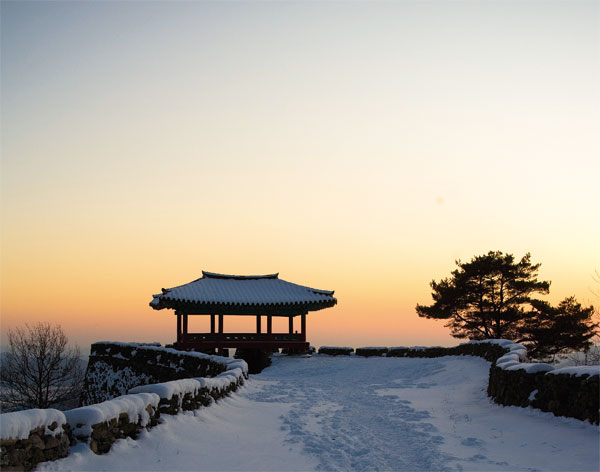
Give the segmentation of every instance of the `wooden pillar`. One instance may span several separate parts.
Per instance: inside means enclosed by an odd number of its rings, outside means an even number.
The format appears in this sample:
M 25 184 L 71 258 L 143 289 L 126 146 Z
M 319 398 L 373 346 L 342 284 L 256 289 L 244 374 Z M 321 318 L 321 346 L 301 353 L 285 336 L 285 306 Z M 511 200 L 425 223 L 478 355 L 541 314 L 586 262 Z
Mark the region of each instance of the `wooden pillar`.
M 219 327 L 218 325 L 219 334 L 223 334 L 224 330 L 224 315 L 220 314 L 218 316 Z
M 289 334 L 293 334 L 293 316 L 289 316 Z
M 211 334 L 215 334 L 215 315 L 213 314 L 210 315 L 211 327 Z
M 177 342 L 181 342 L 182 324 L 182 316 L 179 314 L 177 314 Z
M 306 314 L 302 314 L 301 317 L 301 329 L 302 341 L 306 341 Z
M 261 315 L 257 315 L 256 320 L 256 330 L 257 334 L 260 334 L 261 332 Z
M 185 314 L 183 316 L 183 326 L 182 341 L 185 342 L 187 341 L 188 327 L 188 316 L 189 315 Z
M 267 317 L 267 332 L 268 334 L 272 334 L 272 317 L 273 316 L 269 315 Z

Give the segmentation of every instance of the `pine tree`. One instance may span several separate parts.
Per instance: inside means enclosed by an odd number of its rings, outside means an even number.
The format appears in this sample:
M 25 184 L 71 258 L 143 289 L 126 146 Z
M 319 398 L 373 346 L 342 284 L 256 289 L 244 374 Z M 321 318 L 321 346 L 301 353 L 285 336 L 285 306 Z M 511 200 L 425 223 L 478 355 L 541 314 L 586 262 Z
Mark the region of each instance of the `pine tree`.
M 427 306 L 418 304 L 415 309 L 420 317 L 449 320 L 445 326 L 450 327 L 452 335 L 458 338 L 483 339 L 504 338 L 517 340 L 521 335 L 521 328 L 528 318 L 535 315 L 531 309 L 534 294 L 545 294 L 549 292 L 550 282 L 537 280 L 538 270 L 541 264 L 531 264 L 531 254 L 527 253 L 518 263 L 512 254 L 504 254 L 500 251 L 491 251 L 484 255 L 477 256 L 467 263 L 456 261 L 458 268 L 451 273 L 451 277 L 442 280 L 438 283 L 434 280 L 430 283 L 434 304 Z
M 592 344 L 591 340 L 597 332 L 598 324 L 593 322 L 594 306 L 584 307 L 573 297 L 569 297 L 561 301 L 558 306 L 554 307 L 545 302 L 537 300 L 533 304 L 532 315 L 522 328 L 522 337 L 519 341 L 527 344 L 529 356 L 542 359 L 554 358 L 557 353 L 588 349 Z
M 598 332 L 599 325 L 593 321 L 594 307 L 582 307 L 574 297 L 568 297 L 555 307 L 544 301 L 534 298 L 535 294 L 549 294 L 550 281 L 537 281 L 540 264 L 532 264 L 530 253 L 526 254 L 519 262 L 515 262 L 513 255 L 491 250 L 487 255 L 476 256 L 468 263 L 456 262 L 458 268 L 452 272 L 449 278 L 431 282 L 433 305 L 416 305 L 418 316 L 434 319 L 445 319 L 453 337 L 478 340 L 500 338 L 508 339 L 525 344 L 531 357 L 538 358 L 553 358 L 557 353 L 587 349 L 592 343 L 592 339 Z

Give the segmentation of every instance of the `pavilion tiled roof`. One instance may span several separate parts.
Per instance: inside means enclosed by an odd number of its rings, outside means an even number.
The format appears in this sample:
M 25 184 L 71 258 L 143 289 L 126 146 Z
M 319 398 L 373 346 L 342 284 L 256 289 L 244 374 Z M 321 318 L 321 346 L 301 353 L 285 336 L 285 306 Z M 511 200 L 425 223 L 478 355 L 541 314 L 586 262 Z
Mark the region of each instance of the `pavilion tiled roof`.
M 154 295 L 149 305 L 155 309 L 170 308 L 191 314 L 265 314 L 282 315 L 299 314 L 334 306 L 338 301 L 333 297 L 334 291 L 320 290 L 292 283 L 278 278 L 278 274 L 246 276 L 218 274 L 202 271 L 203 277 L 183 285 L 163 290 L 161 294 Z

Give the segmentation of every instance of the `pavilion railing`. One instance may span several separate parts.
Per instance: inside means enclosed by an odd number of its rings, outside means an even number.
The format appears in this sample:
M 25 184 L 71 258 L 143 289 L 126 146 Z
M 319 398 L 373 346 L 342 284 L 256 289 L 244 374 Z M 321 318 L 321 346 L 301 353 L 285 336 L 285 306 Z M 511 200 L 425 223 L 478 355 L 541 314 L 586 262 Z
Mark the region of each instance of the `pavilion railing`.
M 304 336 L 300 333 L 288 334 L 290 333 L 218 333 L 188 333 L 183 336 L 185 342 L 220 342 L 224 341 L 231 342 L 240 341 L 271 342 L 304 342 L 305 340 Z

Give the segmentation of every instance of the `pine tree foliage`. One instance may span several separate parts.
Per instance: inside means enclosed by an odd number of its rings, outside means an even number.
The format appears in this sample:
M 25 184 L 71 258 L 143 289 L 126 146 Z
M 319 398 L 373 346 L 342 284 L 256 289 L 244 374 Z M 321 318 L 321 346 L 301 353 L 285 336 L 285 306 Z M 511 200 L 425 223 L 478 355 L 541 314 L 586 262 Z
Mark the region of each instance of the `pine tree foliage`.
M 543 301 L 536 300 L 533 304 L 533 316 L 523 325 L 521 342 L 528 344 L 529 355 L 536 358 L 553 358 L 557 353 L 578 350 L 586 350 L 591 347 L 593 338 L 597 332 L 598 324 L 593 322 L 594 306 L 584 307 L 573 297 L 569 297 L 561 301 L 558 306 L 554 307 Z
M 482 339 L 504 338 L 515 339 L 519 337 L 519 327 L 528 316 L 533 294 L 545 294 L 549 292 L 550 282 L 537 280 L 538 270 L 541 264 L 532 264 L 530 253 L 526 254 L 520 261 L 516 262 L 512 254 L 504 254 L 500 251 L 490 251 L 488 254 L 477 256 L 467 263 L 456 261 L 457 269 L 452 272 L 452 276 L 437 282 L 433 280 L 430 285 L 432 289 L 433 304 L 429 306 L 417 305 L 416 310 L 419 316 L 434 319 L 447 319 L 452 335 L 457 338 Z

